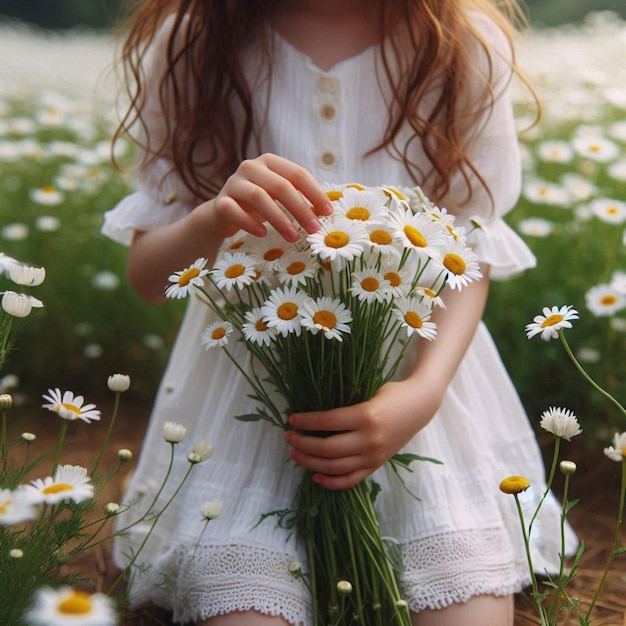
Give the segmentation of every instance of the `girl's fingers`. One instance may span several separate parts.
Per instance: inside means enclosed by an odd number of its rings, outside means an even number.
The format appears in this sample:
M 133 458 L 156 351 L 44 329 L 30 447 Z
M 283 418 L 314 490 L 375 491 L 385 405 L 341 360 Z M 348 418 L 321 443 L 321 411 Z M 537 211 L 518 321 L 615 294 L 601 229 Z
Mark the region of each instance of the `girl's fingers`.
M 331 490 L 343 490 L 351 488 L 355 486 L 370 476 L 372 472 L 364 469 L 339 476 L 331 476 L 324 474 L 314 474 L 313 481 L 325 488 Z

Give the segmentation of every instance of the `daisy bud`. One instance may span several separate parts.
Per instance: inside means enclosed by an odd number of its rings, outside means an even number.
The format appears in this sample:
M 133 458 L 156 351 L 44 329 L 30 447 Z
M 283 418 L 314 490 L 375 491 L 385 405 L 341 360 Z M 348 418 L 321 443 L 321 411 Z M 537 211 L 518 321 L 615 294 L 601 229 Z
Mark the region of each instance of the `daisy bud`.
M 172 444 L 176 444 L 181 442 L 185 438 L 187 430 L 183 425 L 173 422 L 165 422 L 163 430 L 165 441 Z
M 288 570 L 293 576 L 297 578 L 300 577 L 301 573 L 302 573 L 301 568 L 301 563 L 296 560 L 292 560 L 288 565 Z
M 110 502 L 105 505 L 104 510 L 105 515 L 109 516 L 113 516 L 117 514 L 118 513 L 120 508 L 119 504 L 112 502 Z
M 6 393 L 4 394 L 0 394 L 0 410 L 6 410 L 11 408 L 13 404 L 13 399 L 11 395 Z
M 130 378 L 128 375 L 120 374 L 115 374 L 108 377 L 107 383 L 110 390 L 116 393 L 124 392 L 128 390 L 130 386 Z
M 396 601 L 396 607 L 402 609 L 407 609 L 408 611 L 408 604 L 405 600 L 401 599 L 400 599 Z
M 559 468 L 562 473 L 567 476 L 571 475 L 575 473 L 577 469 L 576 463 L 568 460 L 564 460 L 559 463 Z
M 525 477 L 519 476 L 510 476 L 501 481 L 499 488 L 502 492 L 507 494 L 514 495 L 518 494 L 524 491 L 530 487 L 530 483 Z
M 60 550 L 58 550 L 53 554 L 55 554 L 56 560 L 58 564 L 62 565 L 66 564 L 69 560 L 70 556 L 68 553 Z
M 38 268 L 20 265 L 12 265 L 9 271 L 10 278 L 14 283 L 25 286 L 38 286 L 44 281 L 46 274 L 45 268 Z
M 124 463 L 128 462 L 132 460 L 133 456 L 132 452 L 128 449 L 120 449 L 117 454 L 120 461 L 120 462 Z
M 339 580 L 336 587 L 338 593 L 341 595 L 348 595 L 352 592 L 353 588 L 350 582 L 346 580 Z
M 2 298 L 2 307 L 5 312 L 12 317 L 21 318 L 27 317 L 30 313 L 32 309 L 32 305 L 30 299 L 25 295 L 16 293 L 12 291 L 6 291 Z
M 36 438 L 36 434 L 28 432 L 21 433 L 21 437 L 25 442 L 29 443 L 33 442 Z
M 217 501 L 213 502 L 206 502 L 201 506 L 200 511 L 203 518 L 207 521 L 212 520 L 216 518 L 220 515 L 222 511 L 223 505 L 222 501 Z
M 197 442 L 192 451 L 188 456 L 188 461 L 194 464 L 202 462 L 208 459 L 213 453 L 214 447 L 211 443 L 205 440 L 201 439 L 197 441 Z
M 18 549 L 12 549 L 9 553 L 10 558 L 18 559 L 22 558 L 24 554 L 22 550 Z

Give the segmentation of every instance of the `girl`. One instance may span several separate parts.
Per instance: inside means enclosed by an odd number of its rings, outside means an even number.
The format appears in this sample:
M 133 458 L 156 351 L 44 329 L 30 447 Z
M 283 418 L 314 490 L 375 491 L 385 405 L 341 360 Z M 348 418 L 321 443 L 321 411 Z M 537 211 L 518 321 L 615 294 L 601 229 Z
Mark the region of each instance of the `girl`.
M 505 276 L 533 266 L 533 255 L 501 219 L 516 202 L 520 186 L 520 163 L 509 91 L 513 68 L 510 24 L 485 0 L 145 0 L 133 13 L 122 54 L 130 84 L 130 107 L 118 134 L 130 132 L 140 148 L 139 189 L 106 215 L 104 233 L 130 246 L 128 277 L 136 292 L 149 302 L 162 302 L 169 274 L 204 256 L 211 262 L 225 239 L 241 229 L 262 238 L 268 222 L 288 241 L 298 240 L 297 225 L 312 234 L 319 228 L 318 218 L 333 211 L 321 183 L 420 185 L 433 201 L 455 213 L 461 225 L 478 216 L 485 226 L 474 242 L 486 278 L 446 297 L 446 310 L 437 314 L 438 340 L 414 347 L 401 376 L 367 402 L 335 410 L 294 415 L 284 441 L 268 423 L 242 424 L 232 417 L 253 410 L 244 381 L 221 353 L 202 351 L 198 337 L 211 320 L 207 307 L 192 298 L 159 393 L 140 462 L 129 491 L 128 501 L 137 500 L 164 471 L 162 424 L 171 419 L 184 423 L 193 437 L 213 440 L 217 449 L 211 461 L 201 466 L 149 539 L 131 589 L 135 603 L 150 601 L 173 609 L 174 619 L 214 626 L 309 625 L 308 590 L 287 571 L 291 560 L 305 561 L 295 537 L 269 520 L 257 525 L 262 514 L 291 507 L 300 474 L 287 460 L 316 473 L 316 480 L 327 489 L 346 489 L 374 474 L 383 491 L 377 502 L 382 532 L 398 541 L 405 562 L 401 585 L 415 625 L 507 626 L 513 624 L 513 594 L 528 582 L 523 545 L 513 500 L 497 491 L 501 478 L 522 472 L 534 486 L 527 505 L 534 506 L 545 484 L 541 457 L 528 421 L 481 319 L 488 291 L 488 275 Z M 550 498 L 535 525 L 534 563 L 538 571 L 556 569 L 559 550 L 559 510 Z M 410 498 L 384 465 L 400 449 L 438 458 L 444 465 L 421 464 L 409 480 L 421 503 Z M 221 499 L 224 512 L 203 533 L 198 504 Z M 116 559 L 120 565 L 145 536 L 138 527 L 116 545 Z M 174 465 L 174 486 L 188 467 L 183 458 Z M 330 437 L 316 438 L 295 431 L 331 431 Z

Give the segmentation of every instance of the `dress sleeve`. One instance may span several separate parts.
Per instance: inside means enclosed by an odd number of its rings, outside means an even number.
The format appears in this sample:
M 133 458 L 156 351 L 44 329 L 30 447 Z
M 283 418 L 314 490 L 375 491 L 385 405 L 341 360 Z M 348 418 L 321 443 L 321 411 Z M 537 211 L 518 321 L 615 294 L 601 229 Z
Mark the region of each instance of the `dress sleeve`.
M 468 89 L 469 106 L 476 108 L 476 102 L 484 101 L 484 79 L 480 81 L 479 74 L 490 74 L 495 99 L 492 106 L 468 130 L 468 154 L 478 173 L 489 189 L 489 193 L 476 175 L 471 177 L 472 199 L 466 203 L 467 185 L 460 173 L 454 176 L 450 192 L 445 200 L 452 206 L 462 206 L 458 223 L 467 227 L 473 218 L 481 224 L 481 228 L 473 231 L 468 239 L 481 262 L 491 266 L 491 277 L 497 279 L 507 278 L 535 266 L 536 259 L 526 244 L 502 219 L 516 205 L 521 189 L 521 158 L 514 115 L 511 84 L 511 46 L 504 34 L 492 21 L 482 15 L 476 15 L 474 22 L 476 29 L 490 50 L 491 62 L 482 46 L 475 42 L 477 58 L 475 79 L 476 87 Z
M 136 181 L 136 192 L 122 199 L 115 207 L 104 214 L 104 221 L 101 233 L 124 245 L 130 245 L 135 231 L 151 229 L 170 224 L 186 215 L 197 203 L 193 195 L 176 174 L 171 160 L 164 156 L 157 158 L 149 158 L 145 150 L 139 148 Z M 168 113 L 161 104 L 159 93 L 159 87 L 163 70 L 166 66 L 165 52 L 172 27 L 173 18 L 166 19 L 156 35 L 147 58 L 145 76 L 147 88 L 145 104 L 142 110 L 142 118 L 145 124 L 140 133 L 140 144 L 159 148 L 165 140 L 166 119 Z

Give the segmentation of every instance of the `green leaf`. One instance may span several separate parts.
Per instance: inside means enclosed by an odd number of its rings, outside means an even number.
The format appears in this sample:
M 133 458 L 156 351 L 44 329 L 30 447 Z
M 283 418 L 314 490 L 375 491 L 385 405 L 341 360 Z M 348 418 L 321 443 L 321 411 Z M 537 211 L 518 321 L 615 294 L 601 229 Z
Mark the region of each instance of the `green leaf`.
M 414 461 L 424 461 L 433 463 L 438 464 L 443 464 L 443 462 L 437 459 L 429 457 L 421 456 L 416 454 L 410 453 L 398 453 L 391 457 L 390 462 L 405 467 L 406 469 L 410 469 L 410 464 Z
M 259 421 L 265 419 L 263 415 L 250 413 L 246 414 L 235 416 L 235 419 L 244 422 L 254 422 Z

